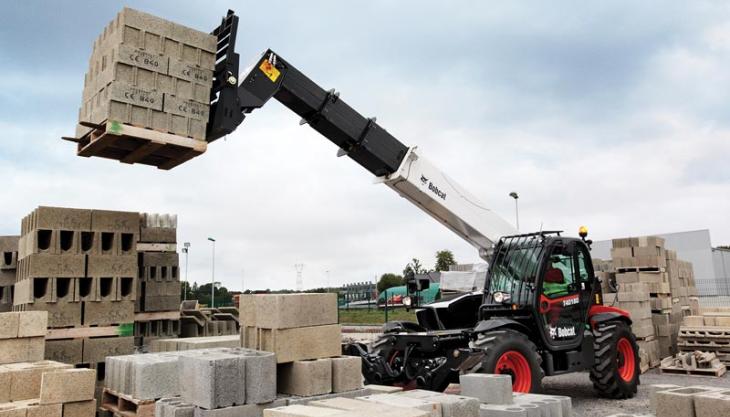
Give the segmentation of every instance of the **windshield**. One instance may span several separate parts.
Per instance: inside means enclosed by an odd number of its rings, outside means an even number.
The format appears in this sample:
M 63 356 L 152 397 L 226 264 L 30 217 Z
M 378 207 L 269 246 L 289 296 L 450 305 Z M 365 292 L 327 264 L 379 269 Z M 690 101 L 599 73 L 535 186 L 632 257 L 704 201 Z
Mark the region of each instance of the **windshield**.
M 510 293 L 512 302 L 516 304 L 529 304 L 543 247 L 540 237 L 534 236 L 518 236 L 511 238 L 505 238 L 497 247 L 490 270 L 488 286 L 489 295 L 499 292 Z

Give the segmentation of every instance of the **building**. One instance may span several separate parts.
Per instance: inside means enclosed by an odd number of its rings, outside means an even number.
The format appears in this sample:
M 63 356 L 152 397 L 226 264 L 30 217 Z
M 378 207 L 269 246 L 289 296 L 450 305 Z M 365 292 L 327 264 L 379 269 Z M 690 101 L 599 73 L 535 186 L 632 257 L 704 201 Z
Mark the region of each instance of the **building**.
M 665 247 L 676 251 L 678 258 L 692 263 L 697 287 L 700 296 L 730 295 L 730 250 L 726 249 L 713 248 L 711 244 L 710 231 L 705 229 L 701 230 L 672 233 L 655 234 L 665 239 Z M 612 240 L 594 241 L 592 248 L 592 257 L 607 260 L 611 259 L 610 250 L 612 246 Z

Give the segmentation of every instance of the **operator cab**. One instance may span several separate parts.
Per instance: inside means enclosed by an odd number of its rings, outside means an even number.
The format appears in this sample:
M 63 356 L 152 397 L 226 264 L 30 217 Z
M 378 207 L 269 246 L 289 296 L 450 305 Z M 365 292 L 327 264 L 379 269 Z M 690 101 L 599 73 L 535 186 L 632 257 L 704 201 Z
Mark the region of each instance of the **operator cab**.
M 553 231 L 503 237 L 495 248 L 485 287 L 483 304 L 480 310 L 480 321 L 500 317 L 508 317 L 529 327 L 536 342 L 553 350 L 573 349 L 581 344 L 594 289 L 594 275 L 587 244 L 582 239 L 562 237 L 559 231 Z M 534 323 L 539 323 L 541 328 L 535 329 Z

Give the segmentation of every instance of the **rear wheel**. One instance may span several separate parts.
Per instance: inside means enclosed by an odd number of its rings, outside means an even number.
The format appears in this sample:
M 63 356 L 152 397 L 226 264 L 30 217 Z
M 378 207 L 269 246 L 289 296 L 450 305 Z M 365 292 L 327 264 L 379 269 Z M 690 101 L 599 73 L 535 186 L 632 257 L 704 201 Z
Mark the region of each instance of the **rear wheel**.
M 524 334 L 511 330 L 500 330 L 481 334 L 473 344 L 474 348 L 482 349 L 485 355 L 478 372 L 498 374 L 506 374 L 512 377 L 513 392 L 540 392 L 544 373 L 540 365 L 542 360 L 535 346 Z
M 618 399 L 632 398 L 636 395 L 639 382 L 640 366 L 638 348 L 635 337 L 626 323 L 617 321 L 613 321 L 603 324 L 599 324 L 598 328 L 593 330 L 594 336 L 594 348 L 595 362 L 590 374 L 594 387 L 601 395 L 609 398 Z

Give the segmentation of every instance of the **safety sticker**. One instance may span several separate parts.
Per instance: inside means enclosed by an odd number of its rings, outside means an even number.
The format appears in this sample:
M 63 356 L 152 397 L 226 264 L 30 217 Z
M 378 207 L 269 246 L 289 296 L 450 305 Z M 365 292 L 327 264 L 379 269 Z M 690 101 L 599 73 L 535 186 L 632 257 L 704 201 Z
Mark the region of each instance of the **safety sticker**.
M 281 72 L 271 64 L 268 60 L 264 60 L 259 67 L 259 68 L 273 83 L 277 80 Z

